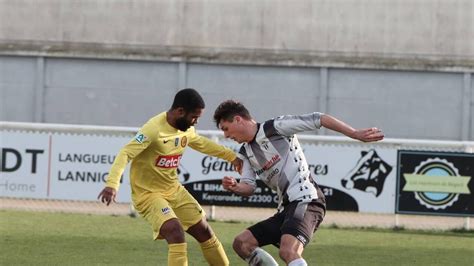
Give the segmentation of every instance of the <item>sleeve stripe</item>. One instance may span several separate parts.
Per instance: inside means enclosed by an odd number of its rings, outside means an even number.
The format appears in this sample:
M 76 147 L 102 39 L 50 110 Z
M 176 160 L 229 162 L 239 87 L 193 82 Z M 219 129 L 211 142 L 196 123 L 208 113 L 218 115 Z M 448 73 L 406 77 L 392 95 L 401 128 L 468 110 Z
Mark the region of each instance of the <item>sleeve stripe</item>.
M 247 156 L 244 145 L 243 144 L 239 150 L 239 154 L 243 155 L 243 156 L 247 157 Z
M 265 122 L 263 126 L 264 132 L 266 137 L 269 138 L 272 136 L 278 135 L 278 133 L 274 125 L 274 119 L 273 119 Z

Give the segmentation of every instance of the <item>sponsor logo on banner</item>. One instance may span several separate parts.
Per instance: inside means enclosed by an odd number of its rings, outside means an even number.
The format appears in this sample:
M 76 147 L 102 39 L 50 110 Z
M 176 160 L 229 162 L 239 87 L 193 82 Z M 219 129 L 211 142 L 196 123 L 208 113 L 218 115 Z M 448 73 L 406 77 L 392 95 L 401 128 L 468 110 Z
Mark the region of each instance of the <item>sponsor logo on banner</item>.
M 18 170 L 22 165 L 23 160 L 27 165 L 31 165 L 30 169 L 30 173 L 35 174 L 37 170 L 37 166 L 38 156 L 44 154 L 45 150 L 35 149 L 26 149 L 22 151 L 12 148 L 1 148 L 1 169 L 0 167 L 1 172 L 14 172 Z M 31 163 L 28 163 L 28 160 L 31 160 Z
M 233 165 L 229 162 L 212 156 L 204 156 L 201 161 L 201 166 L 202 168 L 200 172 L 204 175 L 208 175 L 212 172 L 235 173 Z M 180 162 L 177 171 L 180 181 L 184 183 L 189 182 L 192 176 L 190 171 L 185 167 L 183 163 Z M 191 151 L 187 153 L 194 153 Z
M 429 153 L 401 151 L 399 154 L 401 169 L 399 176 L 399 184 L 398 191 L 400 194 L 400 199 L 397 206 L 399 211 L 419 211 L 435 213 L 468 214 L 474 214 L 474 198 L 472 192 L 474 186 L 471 181 L 474 174 L 472 167 L 474 164 L 474 154 Z
M 200 204 L 210 205 L 233 206 L 265 207 L 277 207 L 278 199 L 277 194 L 267 187 L 261 180 L 257 180 L 257 185 L 254 194 L 248 197 L 241 196 L 226 190 L 223 187 L 220 179 L 218 180 L 201 180 L 184 184 L 185 187 Z
M 156 160 L 155 166 L 162 168 L 178 168 L 180 160 L 182 156 L 183 155 L 180 154 L 176 155 L 163 155 L 159 156 Z
M 46 174 L 44 165 L 45 161 L 44 159 L 48 157 L 48 151 L 42 149 L 30 148 L 28 144 L 23 147 L 1 147 L 0 162 L 0 196 L 18 196 L 35 197 L 41 194 L 37 188 L 41 187 L 40 183 Z M 15 134 L 9 136 L 15 138 Z
M 201 169 L 202 174 L 207 175 L 212 172 L 234 172 L 234 168 L 232 164 L 229 162 L 210 156 L 205 156 L 201 161 L 202 171 Z
M 374 149 L 361 152 L 361 156 L 354 167 L 341 181 L 342 186 L 347 189 L 355 189 L 374 194 L 377 198 L 382 193 L 385 181 L 393 168 L 381 158 Z
M 450 206 L 459 199 L 459 194 L 470 194 L 467 185 L 471 177 L 464 176 L 460 176 L 458 169 L 450 162 L 444 159 L 436 158 L 430 158 L 422 162 L 415 168 L 414 174 L 404 174 L 404 177 L 407 182 L 402 191 L 414 191 L 414 194 L 419 203 L 433 210 L 444 209 Z
M 70 164 L 79 165 L 112 165 L 115 158 L 115 155 L 101 154 L 92 154 L 70 153 L 65 153 L 59 152 L 57 161 L 58 165 Z M 94 171 L 86 170 L 82 169 L 66 170 L 57 170 L 57 181 L 78 182 L 92 182 L 105 183 L 108 175 L 108 171 Z M 122 183 L 122 178 L 120 182 Z

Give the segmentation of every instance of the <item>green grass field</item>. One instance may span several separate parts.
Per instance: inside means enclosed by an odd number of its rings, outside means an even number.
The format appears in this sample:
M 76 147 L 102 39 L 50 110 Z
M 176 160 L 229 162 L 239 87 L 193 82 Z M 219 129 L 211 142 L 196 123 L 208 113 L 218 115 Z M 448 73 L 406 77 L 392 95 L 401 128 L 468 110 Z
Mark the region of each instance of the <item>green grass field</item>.
M 167 247 L 164 241 L 151 241 L 151 228 L 140 218 L 72 214 L 8 211 L 0 211 L 1 256 L 0 265 L 166 265 L 167 257 Z M 342 229 L 322 227 L 305 250 L 304 256 L 309 265 L 474 265 L 474 232 L 441 232 L 399 231 L 372 229 Z M 232 250 L 231 245 L 234 236 L 250 224 L 243 223 L 210 222 L 224 246 L 232 265 L 246 265 Z M 192 237 L 187 236 L 189 265 L 206 265 L 197 243 Z M 273 247 L 264 248 L 277 258 L 277 250 Z M 285 264 L 278 258 L 280 265 Z

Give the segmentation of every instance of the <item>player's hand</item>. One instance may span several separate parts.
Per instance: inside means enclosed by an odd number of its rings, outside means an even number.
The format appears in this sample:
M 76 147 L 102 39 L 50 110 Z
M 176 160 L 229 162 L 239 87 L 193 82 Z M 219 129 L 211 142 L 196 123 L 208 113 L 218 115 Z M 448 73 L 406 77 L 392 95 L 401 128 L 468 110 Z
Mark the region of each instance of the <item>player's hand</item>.
M 384 136 L 383 132 L 379 129 L 375 127 L 370 128 L 360 129 L 356 130 L 354 137 L 354 138 L 364 142 L 370 142 L 382 140 L 384 137 Z
M 243 162 L 240 158 L 237 158 L 235 159 L 231 162 L 234 167 L 235 171 L 239 173 L 240 174 L 242 174 L 242 170 Z
M 116 202 L 116 191 L 114 188 L 106 187 L 99 193 L 98 198 L 102 203 L 106 203 L 107 207 L 111 202 Z
M 237 184 L 237 182 L 235 178 L 229 176 L 225 176 L 222 180 L 222 184 L 224 188 L 225 189 L 229 191 L 233 191 L 232 190 Z

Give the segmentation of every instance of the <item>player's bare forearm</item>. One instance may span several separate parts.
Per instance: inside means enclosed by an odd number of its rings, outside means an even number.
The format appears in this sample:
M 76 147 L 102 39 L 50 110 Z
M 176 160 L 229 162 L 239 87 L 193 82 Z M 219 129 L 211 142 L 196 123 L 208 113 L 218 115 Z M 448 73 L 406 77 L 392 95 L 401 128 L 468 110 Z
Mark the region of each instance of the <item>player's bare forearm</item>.
M 354 138 L 354 135 L 356 131 L 354 128 L 342 121 L 330 115 L 324 114 L 321 117 L 321 125 L 324 127 L 343 134 L 349 137 Z
M 248 184 L 244 183 L 240 183 L 236 181 L 233 177 L 229 177 L 227 176 L 223 178 L 222 182 L 224 189 L 242 196 L 249 196 L 253 194 L 254 192 L 254 187 Z
M 349 125 L 342 121 L 336 118 L 326 114 L 321 116 L 321 125 L 324 127 L 343 134 L 351 138 L 359 140 L 365 142 L 370 142 L 382 140 L 384 136 L 383 132 L 379 129 L 375 127 L 362 129 L 355 129 Z
M 244 196 L 250 196 L 254 194 L 254 187 L 245 183 L 237 183 L 237 185 L 231 188 L 230 192 L 231 191 L 239 195 Z

